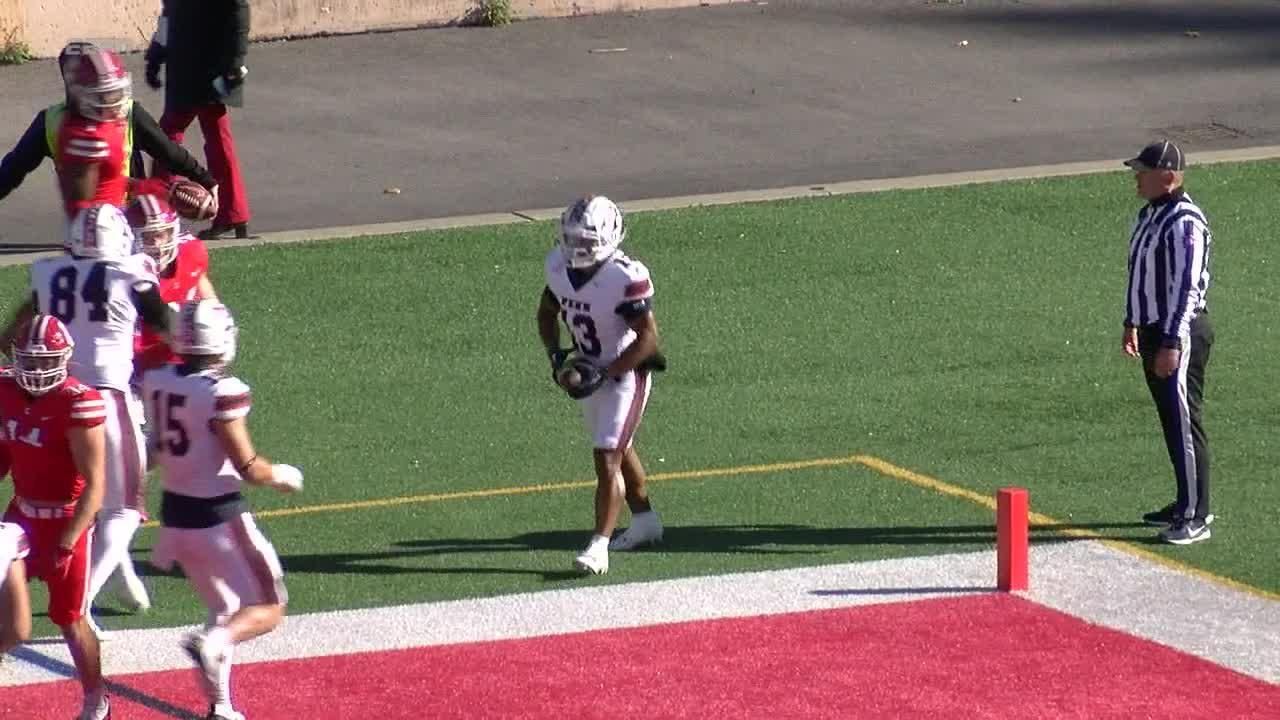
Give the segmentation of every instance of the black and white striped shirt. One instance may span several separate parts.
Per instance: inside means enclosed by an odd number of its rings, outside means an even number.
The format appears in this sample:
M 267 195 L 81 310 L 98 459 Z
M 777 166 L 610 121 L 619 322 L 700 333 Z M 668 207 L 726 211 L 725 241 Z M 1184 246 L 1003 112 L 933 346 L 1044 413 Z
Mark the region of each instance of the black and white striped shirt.
M 1180 339 L 1188 338 L 1190 322 L 1206 308 L 1206 295 L 1210 280 L 1209 263 L 1211 236 L 1204 213 L 1183 190 L 1179 189 L 1149 203 L 1139 211 L 1131 236 L 1128 264 L 1129 275 L 1125 324 L 1134 327 L 1159 325 L 1165 346 L 1177 347 Z

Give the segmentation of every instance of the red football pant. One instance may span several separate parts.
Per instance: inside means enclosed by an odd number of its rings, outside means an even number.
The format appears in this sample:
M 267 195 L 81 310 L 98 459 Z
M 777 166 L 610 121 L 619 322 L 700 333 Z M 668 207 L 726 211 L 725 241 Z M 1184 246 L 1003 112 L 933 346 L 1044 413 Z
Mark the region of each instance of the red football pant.
M 205 155 L 209 171 L 219 184 L 219 210 L 213 224 L 220 225 L 247 223 L 250 218 L 250 208 L 231 130 L 230 116 L 224 104 L 211 104 L 175 109 L 166 107 L 159 123 L 162 130 L 175 142 L 181 144 L 186 130 L 197 117 L 205 140 Z M 157 177 L 167 177 L 167 171 L 161 169 L 156 172 Z
M 4 517 L 5 522 L 12 522 L 22 527 L 27 536 L 30 551 L 25 561 L 28 578 L 44 580 L 48 588 L 49 594 L 48 618 L 59 627 L 73 624 L 87 613 L 87 601 L 92 528 L 83 533 L 76 543 L 69 568 L 64 576 L 55 567 L 58 546 L 62 532 L 72 518 L 44 519 L 30 518 L 17 509 L 16 504 L 11 504 Z

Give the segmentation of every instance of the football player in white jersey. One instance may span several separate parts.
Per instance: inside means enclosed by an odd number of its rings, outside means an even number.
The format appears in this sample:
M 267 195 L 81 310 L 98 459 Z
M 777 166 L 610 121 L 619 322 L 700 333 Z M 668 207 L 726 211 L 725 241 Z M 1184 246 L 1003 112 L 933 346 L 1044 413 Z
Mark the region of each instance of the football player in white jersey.
M 652 509 L 646 487 L 644 469 L 632 443 L 651 390 L 651 371 L 665 369 L 651 301 L 654 292 L 647 267 L 625 255 L 619 249 L 625 235 L 621 210 L 605 196 L 590 196 L 579 199 L 562 213 L 560 242 L 545 259 L 546 286 L 537 313 L 539 334 L 551 362 L 553 379 L 579 403 L 591 439 L 597 480 L 594 535 L 573 564 L 581 573 L 602 574 L 609 570 L 608 550 L 626 550 L 661 541 L 663 530 L 659 515 Z M 611 540 L 624 498 L 632 514 L 632 523 L 623 534 Z M 571 352 L 560 347 L 560 322 L 568 328 L 574 346 Z
M 132 396 L 130 381 L 133 372 L 134 338 L 139 319 L 160 333 L 166 330 L 169 310 L 159 294 L 155 262 L 148 254 L 134 252 L 134 237 L 122 210 L 112 205 L 95 205 L 80 211 L 70 224 L 65 256 L 37 260 L 30 268 L 32 296 L 3 337 L 10 340 L 17 325 L 36 311 L 61 319 L 75 342 L 71 363 L 78 380 L 98 390 L 107 404 L 106 439 L 107 471 L 103 504 L 96 523 L 88 599 L 90 606 L 113 572 L 120 571 L 124 599 L 136 609 L 148 609 L 150 600 L 129 556 L 129 545 L 145 515 L 145 453 L 140 409 Z M 105 636 L 90 615 L 90 625 L 100 638 Z
M 14 523 L 0 522 L 0 655 L 29 640 L 31 633 L 31 617 L 25 567 L 22 561 L 28 554 L 27 540 L 21 527 Z
M 302 490 L 302 472 L 290 465 L 274 464 L 255 451 L 245 422 L 251 405 L 250 387 L 225 372 L 235 350 L 235 327 L 227 309 L 213 298 L 186 302 L 172 318 L 172 346 L 182 362 L 150 370 L 142 376 L 142 391 L 152 432 L 152 448 L 161 472 L 163 491 L 160 533 L 153 552 L 153 564 L 166 571 L 177 563 L 209 610 L 206 628 L 187 637 L 182 645 L 194 662 L 210 703 L 209 720 L 243 720 L 243 716 L 232 708 L 230 693 L 231 654 L 234 646 L 275 629 L 284 617 L 287 600 L 282 568 L 275 550 L 255 524 L 241 491 L 243 482 L 287 492 Z

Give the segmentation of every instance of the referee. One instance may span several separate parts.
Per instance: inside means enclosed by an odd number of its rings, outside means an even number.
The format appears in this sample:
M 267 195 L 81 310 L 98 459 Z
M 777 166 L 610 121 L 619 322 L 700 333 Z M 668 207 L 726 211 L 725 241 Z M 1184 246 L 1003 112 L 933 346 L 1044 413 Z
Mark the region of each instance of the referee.
M 1156 405 L 1176 481 L 1175 501 L 1142 517 L 1147 524 L 1164 527 L 1159 538 L 1171 544 L 1186 545 L 1210 539 L 1209 467 L 1210 455 L 1201 417 L 1205 371 L 1214 337 L 1207 313 L 1211 235 L 1204 214 L 1183 188 L 1184 154 L 1174 143 L 1163 141 L 1149 145 L 1125 164 L 1134 170 L 1138 195 L 1149 201 L 1139 212 L 1131 237 L 1128 259 L 1128 287 L 1122 349 L 1127 356 L 1141 357 L 1147 384 Z

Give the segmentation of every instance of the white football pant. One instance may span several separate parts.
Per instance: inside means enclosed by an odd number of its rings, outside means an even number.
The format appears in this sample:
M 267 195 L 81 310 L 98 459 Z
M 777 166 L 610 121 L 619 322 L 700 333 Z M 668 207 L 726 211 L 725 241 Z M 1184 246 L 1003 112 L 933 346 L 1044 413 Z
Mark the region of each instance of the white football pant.
M 647 371 L 634 371 L 626 374 L 619 380 L 609 379 L 591 395 L 579 401 L 588 433 L 592 436 L 594 449 L 624 450 L 630 447 L 645 410 L 652 386 L 652 375 Z
M 104 509 L 97 514 L 95 529 L 95 540 L 93 544 L 87 601 L 90 608 L 112 574 L 118 569 L 126 590 L 131 596 L 135 596 L 143 586 L 137 575 L 129 553 L 129 546 L 142 521 L 142 514 L 132 509 Z M 150 604 L 143 588 L 141 597 L 132 598 L 135 603 L 145 606 Z

